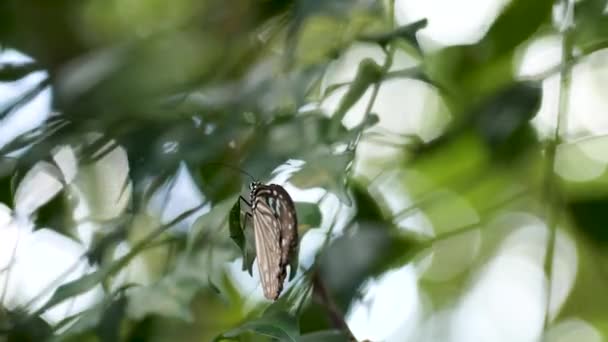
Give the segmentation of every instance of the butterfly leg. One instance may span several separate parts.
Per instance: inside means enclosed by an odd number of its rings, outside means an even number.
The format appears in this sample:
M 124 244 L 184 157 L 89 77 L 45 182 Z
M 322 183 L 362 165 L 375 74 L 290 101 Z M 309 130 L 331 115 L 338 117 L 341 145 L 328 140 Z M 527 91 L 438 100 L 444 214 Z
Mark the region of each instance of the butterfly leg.
M 250 210 L 245 210 L 245 216 L 244 223 L 243 227 L 247 228 L 247 223 L 248 219 L 252 219 L 252 215 L 250 211 L 251 211 L 251 206 L 250 202 L 246 200 L 243 196 L 239 196 L 239 201 L 243 201 L 247 206 L 249 209 Z
M 248 223 L 249 222 L 247 221 L 252 219 L 252 217 L 251 213 L 247 212 L 245 212 L 244 225 L 242 226 L 246 229 Z
M 251 203 L 246 199 L 242 196 L 239 196 L 239 201 L 240 201 L 244 202 L 247 206 L 248 207 L 251 209 Z

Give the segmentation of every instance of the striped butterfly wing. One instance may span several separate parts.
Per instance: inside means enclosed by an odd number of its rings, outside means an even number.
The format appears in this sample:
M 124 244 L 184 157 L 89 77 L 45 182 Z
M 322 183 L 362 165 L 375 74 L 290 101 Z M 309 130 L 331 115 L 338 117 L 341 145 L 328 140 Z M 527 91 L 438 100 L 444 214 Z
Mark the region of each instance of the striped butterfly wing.
M 267 185 L 261 185 L 257 184 L 252 192 L 253 219 L 259 270 L 265 296 L 269 299 L 276 300 L 282 290 L 284 281 L 286 277 L 286 268 L 292 258 L 296 257 L 298 241 L 297 222 L 295 207 L 289 194 L 280 186 L 275 184 Z M 291 270 L 292 277 L 296 270 Z
M 264 294 L 266 298 L 274 300 L 278 297 L 282 289 L 282 283 L 281 274 L 283 271 L 281 265 L 280 232 L 280 227 L 279 222 L 270 208 L 260 198 L 256 198 L 253 203 L 253 222 L 258 268 Z
M 290 196 L 284 188 L 276 184 L 272 184 L 268 186 L 274 199 L 272 208 L 279 222 L 281 229 L 281 259 L 282 265 L 286 266 L 292 257 L 297 257 L 296 252 L 297 252 L 298 242 L 297 218 L 294 204 Z M 295 269 L 290 271 L 295 274 Z

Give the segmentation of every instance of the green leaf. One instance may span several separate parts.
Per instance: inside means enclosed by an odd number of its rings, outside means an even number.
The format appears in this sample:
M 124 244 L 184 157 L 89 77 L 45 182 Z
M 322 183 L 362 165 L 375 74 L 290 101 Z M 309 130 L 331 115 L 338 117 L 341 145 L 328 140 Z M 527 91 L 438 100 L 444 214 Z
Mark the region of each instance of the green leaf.
M 595 198 L 581 199 L 568 203 L 568 208 L 579 232 L 580 232 L 596 245 L 605 246 L 608 242 L 608 230 L 605 228 L 608 223 L 608 218 L 606 215 L 606 208 L 608 208 L 608 196 L 602 196 Z
M 348 336 L 343 332 L 339 330 L 325 330 L 306 334 L 301 337 L 299 341 L 302 342 L 343 342 L 348 341 Z
M 302 311 L 307 303 L 310 293 L 312 290 L 312 285 L 306 275 L 301 277 L 291 286 L 275 301 L 265 308 L 263 315 L 270 316 L 287 311 L 291 316 L 300 317 Z
M 255 174 L 264 174 L 274 169 L 278 163 L 282 163 L 285 159 L 294 158 L 299 158 L 303 159 L 313 150 L 324 145 L 332 145 L 337 139 L 341 139 L 348 133 L 343 125 L 339 125 L 334 132 L 330 132 L 333 120 L 320 112 L 308 112 L 308 113 L 292 117 L 286 117 L 277 119 L 269 126 L 267 130 L 260 130 L 256 136 L 256 148 L 250 152 L 253 160 L 247 164 L 253 164 L 253 169 L 247 169 Z
M 127 303 L 127 298 L 124 294 L 120 294 L 116 300 L 112 302 L 103 315 L 96 329 L 101 341 L 110 342 L 120 340 L 121 332 L 121 326 L 125 315 Z
M 337 55 L 347 48 L 360 36 L 367 32 L 387 31 L 385 20 L 379 15 L 380 3 L 375 2 L 367 8 L 353 8 L 353 5 L 360 5 L 364 2 L 351 0 L 325 1 L 312 0 L 299 2 L 295 9 L 296 14 L 291 22 L 292 26 L 288 33 L 297 33 L 297 36 L 289 37 L 287 48 L 288 65 L 292 65 L 294 61 L 301 65 L 320 64 Z
M 248 230 L 246 225 L 241 225 L 241 213 L 240 200 L 239 198 L 232 208 L 229 215 L 229 221 L 230 237 L 237 245 L 242 253 L 243 259 L 242 269 L 248 271 L 250 275 L 252 274 L 253 264 L 256 254 L 253 234 Z
M 64 318 L 55 325 L 55 329 L 60 330 L 69 327 L 64 332 L 57 336 L 56 340 L 61 341 L 77 336 L 90 331 L 98 325 L 102 318 L 104 311 L 109 304 L 109 300 L 104 300 L 96 305 L 77 314 Z
M 194 297 L 197 292 L 204 287 L 206 281 L 186 274 L 178 274 L 174 273 L 151 286 L 135 288 L 130 295 L 131 299 L 128 310 L 130 317 L 140 320 L 150 315 L 157 315 L 174 318 L 187 322 L 193 322 L 194 318 L 191 309 L 191 304 Z
M 425 170 L 421 170 L 424 175 L 437 175 L 437 179 L 449 179 L 454 170 L 466 165 L 467 170 L 461 170 L 464 176 L 475 177 L 474 171 L 480 171 L 490 161 L 511 162 L 525 155 L 526 151 L 537 145 L 537 140 L 531 130 L 530 121 L 539 110 L 542 94 L 541 89 L 537 83 L 531 82 L 518 82 L 504 88 L 489 96 L 481 103 L 470 109 L 465 116 L 461 116 L 444 135 L 426 145 L 418 147 L 415 151 L 418 165 L 425 164 Z M 439 170 L 437 165 L 443 165 L 443 169 Z
M 202 208 L 203 203 L 182 213 L 168 223 L 158 227 L 144 238 L 136 243 L 127 254 L 111 263 L 77 279 L 60 286 L 53 294 L 51 298 L 41 308 L 36 311 L 36 315 L 42 313 L 67 299 L 88 291 L 98 285 L 108 277 L 114 275 L 130 263 L 131 260 L 145 249 L 160 235 L 168 229 L 180 222 Z
M 383 223 L 370 223 L 361 226 L 360 230 L 353 234 L 345 235 L 333 241 L 329 247 L 321 254 L 319 263 L 320 269 L 320 275 L 327 285 L 329 290 L 342 310 L 346 309 L 359 288 L 366 280 L 392 268 L 407 264 L 413 256 L 425 246 L 423 242 L 412 235 L 385 228 L 381 229 L 373 226 Z
M 432 81 L 421 67 L 416 66 L 409 68 L 401 69 L 387 72 L 383 78 L 383 81 L 392 79 L 397 78 L 416 79 L 432 85 L 442 91 L 440 84 L 437 84 Z
M 582 238 L 576 236 L 570 236 L 576 241 L 577 253 L 577 261 L 576 280 L 573 284 L 573 288 L 569 291 L 568 298 L 564 303 L 556 317 L 552 320 L 552 324 L 556 324 L 574 317 L 586 322 L 597 329 L 604 337 L 608 332 L 608 328 L 606 325 L 606 314 L 605 309 L 608 305 L 608 297 L 603 289 L 605 289 L 608 282 L 608 261 L 605 249 L 605 245 L 601 245 L 591 239 Z
M 293 256 L 289 261 L 290 270 L 290 274 L 288 280 L 290 281 L 294 279 L 296 274 L 299 267 L 299 256 L 298 258 L 299 252 L 299 244 L 298 246 L 293 254 Z
M 234 205 L 235 198 L 239 199 L 236 195 L 214 205 L 211 210 L 198 218 L 197 219 L 192 226 L 192 231 L 189 235 L 188 250 L 191 251 L 198 249 L 207 242 L 210 235 L 215 231 L 219 231 L 226 222 L 226 217 L 230 218 L 230 212 Z
M 357 74 L 346 93 L 341 99 L 338 108 L 334 114 L 332 120 L 340 123 L 349 109 L 361 98 L 369 86 L 380 81 L 383 76 L 383 70 L 372 58 L 364 58 L 359 64 Z
M 6 105 L 0 107 L 0 118 L 3 118 L 7 116 L 11 113 L 13 113 L 22 108 L 28 104 L 46 88 L 49 84 L 48 78 L 39 83 L 35 86 L 30 88 L 29 90 Z M 7 145 L 2 148 L 4 153 L 9 146 Z
M 229 216 L 229 225 L 230 237 L 237 245 L 241 251 L 245 252 L 245 238 L 241 224 L 240 218 L 241 216 L 240 199 L 236 201 L 236 202 L 230 211 Z
M 13 204 L 14 189 L 17 182 L 18 164 L 16 159 L 3 157 L 0 160 L 0 202 L 8 206 L 12 206 Z
M 479 45 L 490 52 L 490 58 L 503 53 L 512 51 L 516 47 L 535 33 L 541 25 L 546 23 L 550 19 L 554 1 L 546 0 L 541 0 L 532 2 L 524 0 L 515 0 L 510 2 L 495 21 L 486 35 Z
M 346 191 L 345 184 L 346 180 L 344 177 L 347 166 L 351 163 L 353 156 L 352 152 L 346 152 L 342 154 L 333 155 L 328 153 L 321 152 L 317 155 L 311 156 L 311 160 L 300 170 L 291 176 L 290 181 L 296 186 L 300 188 L 322 187 L 336 194 L 345 204 L 350 204 L 350 199 Z
M 208 281 L 207 279 L 210 289 L 216 294 L 221 294 L 221 291 L 217 285 L 213 282 L 209 276 L 208 277 Z
M 390 32 L 378 34 L 368 35 L 364 35 L 358 39 L 365 42 L 373 42 L 383 46 L 396 39 L 403 39 L 415 47 L 420 52 L 420 47 L 416 35 L 417 31 L 426 27 L 428 22 L 427 19 L 422 19 L 407 25 L 401 26 Z
M 550 0 L 529 1 L 525 0 L 514 0 L 509 3 L 481 41 L 473 45 L 449 47 L 440 51 L 426 60 L 427 72 L 436 84 L 440 84 L 442 89 L 448 89 L 445 93 L 455 115 L 459 115 L 463 110 L 467 110 L 486 95 L 496 91 L 514 80 L 513 68 L 517 47 L 527 40 L 544 25 L 550 24 L 551 12 L 554 2 Z
M 370 195 L 368 191 L 364 189 L 363 185 L 357 182 L 351 187 L 352 191 L 353 198 L 357 206 L 357 211 L 356 215 L 357 219 L 363 221 L 380 222 L 384 220 L 384 214 L 377 200 Z
M 125 315 L 128 302 L 128 298 L 123 291 L 132 286 L 127 285 L 108 295 L 100 302 L 86 310 L 74 315 L 65 318 L 54 326 L 55 331 L 64 331 L 60 334 L 55 336 L 54 341 L 74 340 L 75 341 L 81 340 L 84 335 L 89 334 L 94 331 L 96 336 L 103 341 L 118 341 L 120 338 L 122 323 L 125 319 Z
M 295 342 L 300 340 L 298 321 L 295 317 L 286 312 L 274 312 L 268 315 L 264 315 L 259 318 L 245 323 L 239 327 L 224 333 L 213 340 L 216 341 L 221 341 L 226 339 L 231 340 L 236 340 L 241 335 L 248 332 L 251 332 L 255 334 L 270 337 L 282 341 Z
M 296 202 L 295 205 L 300 233 L 302 233 L 302 228 L 306 229 L 311 228 L 318 227 L 321 222 L 321 213 L 318 204 L 314 203 L 302 202 Z
M 131 215 L 124 215 L 115 219 L 104 221 L 104 225 L 107 229 L 108 233 L 100 238 L 95 240 L 87 253 L 87 257 L 92 264 L 101 264 L 103 259 L 112 248 L 127 237 L 127 229 L 131 222 Z
M 575 26 L 571 33 L 573 36 L 572 40 L 576 47 L 581 50 L 581 55 L 585 56 L 608 46 L 608 19 L 604 13 L 606 5 L 603 1 L 592 0 L 590 1 L 576 2 L 574 10 L 574 16 Z
M 140 321 L 150 317 L 161 317 L 167 319 L 175 320 L 190 324 L 197 318 L 198 304 L 202 299 L 208 306 L 217 305 L 224 308 L 228 305 L 233 306 L 237 312 L 243 303 L 236 289 L 232 287 L 231 281 L 223 271 L 226 264 L 230 259 L 229 253 L 222 255 L 213 251 L 213 257 L 205 251 L 201 253 L 182 255 L 175 263 L 170 270 L 164 277 L 152 284 L 132 289 L 129 293 L 129 303 L 127 311 L 129 318 Z
M 518 82 L 494 94 L 473 112 L 472 117 L 476 122 L 476 127 L 479 134 L 494 153 L 491 153 L 495 159 L 509 161 L 518 156 L 527 148 L 534 146 L 537 139 L 530 131 L 530 121 L 536 114 L 540 108 L 542 93 L 542 89 L 539 84 L 532 82 Z
M 111 267 L 106 267 L 97 270 L 73 281 L 67 283 L 58 287 L 49 300 L 42 308 L 38 310 L 41 313 L 58 304 L 70 298 L 90 290 L 101 283 L 110 272 Z
M 53 329 L 48 323 L 37 315 L 30 315 L 24 312 L 17 310 L 13 311 L 3 312 L 2 315 L 7 315 L 8 321 L 14 324 L 9 330 L 6 334 L 4 338 L 7 341 L 43 341 L 47 340 L 53 336 Z
M 40 67 L 37 63 L 29 62 L 31 63 L 17 64 L 0 64 L 0 81 L 5 82 L 10 81 L 14 81 L 26 76 L 32 72 L 40 69 Z
M 255 243 L 255 239 L 253 229 L 245 229 L 245 248 L 243 258 L 242 270 L 247 270 L 251 276 L 252 274 L 253 264 L 256 257 Z

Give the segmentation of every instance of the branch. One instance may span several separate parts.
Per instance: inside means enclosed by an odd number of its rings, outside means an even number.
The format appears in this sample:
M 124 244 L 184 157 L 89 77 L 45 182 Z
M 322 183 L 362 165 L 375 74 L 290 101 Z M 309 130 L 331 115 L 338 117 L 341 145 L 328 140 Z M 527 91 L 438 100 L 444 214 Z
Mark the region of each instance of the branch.
M 331 297 L 325 285 L 320 277 L 318 272 L 316 271 L 312 275 L 313 291 L 313 298 L 326 309 L 327 313 L 335 328 L 342 330 L 346 335 L 350 341 L 355 342 L 357 341 L 344 319 L 343 314 Z
M 549 232 L 546 250 L 544 257 L 544 269 L 548 279 L 545 308 L 544 326 L 545 332 L 549 325 L 550 321 L 551 292 L 553 273 L 553 264 L 557 231 L 557 227 L 561 210 L 560 195 L 557 188 L 557 182 L 555 172 L 555 163 L 557 148 L 561 141 L 561 136 L 567 136 L 567 111 L 569 104 L 571 74 L 572 62 L 572 36 L 571 32 L 572 24 L 569 20 L 573 18 L 574 4 L 573 0 L 558 0 L 556 2 L 563 1 L 565 6 L 562 26 L 560 29 L 562 37 L 562 54 L 560 74 L 560 84 L 556 122 L 553 138 L 547 148 L 547 157 L 545 167 L 544 192 L 544 196 L 547 203 L 546 215 Z

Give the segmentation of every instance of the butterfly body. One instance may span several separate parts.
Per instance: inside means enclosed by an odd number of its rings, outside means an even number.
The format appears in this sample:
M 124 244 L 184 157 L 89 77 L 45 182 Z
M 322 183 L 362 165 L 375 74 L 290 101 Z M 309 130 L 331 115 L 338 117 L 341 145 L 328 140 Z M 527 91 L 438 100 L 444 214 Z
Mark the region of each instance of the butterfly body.
M 290 196 L 282 186 L 275 184 L 262 184 L 254 181 L 250 186 L 250 197 L 259 273 L 265 297 L 269 299 L 276 300 L 281 293 L 287 273 L 286 269 L 292 258 L 297 258 L 298 240 L 298 227 L 295 206 Z M 296 270 L 291 269 L 292 276 Z

